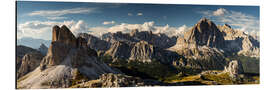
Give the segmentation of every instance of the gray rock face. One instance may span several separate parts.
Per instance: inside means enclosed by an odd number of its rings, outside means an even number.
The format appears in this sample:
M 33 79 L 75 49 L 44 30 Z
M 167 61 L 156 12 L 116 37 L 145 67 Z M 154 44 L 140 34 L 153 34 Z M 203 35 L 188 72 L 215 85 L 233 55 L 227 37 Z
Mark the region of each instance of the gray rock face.
M 108 50 L 110 47 L 110 43 L 106 41 L 99 39 L 99 38 L 89 34 L 84 33 L 80 33 L 79 36 L 80 37 L 85 38 L 87 42 L 88 47 L 95 49 L 97 51 L 101 50 L 104 51 Z
M 146 41 L 141 41 L 137 43 L 136 43 L 132 49 L 131 51 L 131 55 L 129 59 L 132 60 L 138 60 L 142 62 L 151 62 L 151 60 L 154 56 L 154 49 L 153 45 L 148 44 Z
M 239 51 L 238 54 L 246 56 L 255 57 L 259 57 L 260 56 L 260 52 L 259 43 L 255 41 L 252 37 L 244 37 L 243 41 L 242 42 L 242 50 Z
M 125 42 L 117 41 L 113 43 L 112 44 L 110 48 L 110 49 L 105 52 L 105 55 L 109 55 L 113 57 L 112 58 L 124 59 L 128 59 L 130 57 L 130 53 L 132 45 Z
M 40 65 L 40 66 L 45 68 L 46 67 L 51 66 L 58 65 L 62 62 L 63 62 L 65 58 L 68 54 L 70 50 L 72 47 L 66 44 L 59 42 L 55 41 L 57 42 L 52 42 L 49 49 L 48 48 L 48 52 L 47 54 L 43 59 Z M 42 67 L 41 69 L 43 69 Z
M 254 36 L 249 35 L 242 31 L 232 29 L 229 25 L 225 24 L 227 25 L 222 26 L 218 26 L 218 27 L 222 33 L 223 33 L 226 44 L 226 48 L 224 48 L 225 51 L 230 52 L 237 53 L 238 55 L 242 55 L 252 57 L 258 57 L 260 56 L 259 52 L 260 52 L 259 48 L 260 48 L 259 42 L 258 40 L 254 38 Z
M 199 69 L 223 69 L 223 68 L 226 63 L 224 59 L 224 52 L 219 48 L 224 48 L 224 39 L 222 34 L 213 22 L 205 18 L 203 18 L 189 31 L 185 34 L 184 38 L 180 37 L 178 37 L 176 45 L 170 48 L 169 50 L 177 52 L 180 55 L 184 56 L 187 59 L 177 60 L 172 63 L 177 66 L 185 67 L 189 67 Z
M 104 40 L 108 42 L 113 43 L 116 41 L 133 42 L 139 42 L 143 40 L 144 41 L 148 42 L 150 44 L 155 45 L 153 46 L 161 48 L 163 49 L 168 48 L 172 46 L 176 43 L 176 37 L 168 37 L 167 35 L 163 34 L 153 34 L 152 31 L 138 31 L 136 28 L 135 30 L 131 30 L 133 31 L 129 33 L 116 32 L 118 33 L 109 33 L 102 35 L 102 40 Z
M 175 66 L 186 67 L 190 67 L 196 69 L 208 70 L 212 70 L 223 69 L 223 68 L 226 64 L 226 60 L 225 62 L 223 53 L 218 50 L 214 48 L 210 48 L 206 46 L 202 46 L 204 47 L 192 48 L 186 48 L 179 51 L 178 52 L 179 54 L 184 56 L 186 59 L 175 60 L 173 63 Z
M 219 30 L 215 24 L 211 21 L 205 18 L 202 18 L 192 29 L 185 34 L 185 36 L 184 36 L 187 43 L 193 43 L 197 45 L 201 46 L 205 45 L 209 47 L 214 47 L 221 48 L 225 45 L 223 35 Z
M 18 70 L 17 74 L 17 78 L 19 78 L 23 76 L 37 68 L 40 64 L 41 60 L 42 60 L 43 56 L 41 53 L 37 52 L 31 52 L 33 53 L 29 53 L 25 54 L 26 55 L 22 58 L 22 62 L 20 68 Z

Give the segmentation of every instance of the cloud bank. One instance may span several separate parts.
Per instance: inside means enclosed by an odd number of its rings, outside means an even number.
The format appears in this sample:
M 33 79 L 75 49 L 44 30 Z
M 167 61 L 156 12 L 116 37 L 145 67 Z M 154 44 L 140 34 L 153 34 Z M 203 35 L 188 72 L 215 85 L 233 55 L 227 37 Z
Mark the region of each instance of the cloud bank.
M 17 30 L 17 37 L 19 38 L 26 37 L 30 37 L 38 39 L 50 40 L 52 36 L 52 28 L 55 24 L 56 25 L 60 26 L 65 25 L 72 31 L 74 35 L 76 35 L 81 32 L 88 32 L 88 28 L 89 28 L 87 24 L 82 20 L 76 21 L 70 20 L 72 21 L 55 22 L 57 21 L 29 21 L 18 25 Z
M 61 25 L 66 25 L 71 30 L 74 35 L 76 35 L 79 33 L 88 33 L 96 36 L 99 37 L 103 34 L 110 32 L 114 33 L 120 31 L 126 33 L 128 33 L 135 29 L 137 29 L 140 31 L 151 31 L 154 33 L 164 33 L 168 35 L 168 36 L 183 35 L 184 32 L 190 29 L 190 27 L 188 27 L 185 25 L 183 25 L 179 27 L 172 27 L 167 24 L 168 25 L 160 26 L 156 26 L 154 21 L 146 22 L 145 22 L 142 24 L 133 24 L 123 23 L 109 27 L 89 27 L 87 23 L 86 23 L 82 20 L 75 21 L 71 20 L 72 21 L 55 22 L 57 21 L 43 21 L 45 22 L 39 21 L 29 21 L 18 25 L 17 37 L 19 38 L 26 37 L 30 37 L 38 39 L 50 40 L 52 36 L 52 32 L 51 31 L 53 26 L 56 25 L 63 26 Z M 112 22 L 113 21 L 109 22 L 112 23 Z

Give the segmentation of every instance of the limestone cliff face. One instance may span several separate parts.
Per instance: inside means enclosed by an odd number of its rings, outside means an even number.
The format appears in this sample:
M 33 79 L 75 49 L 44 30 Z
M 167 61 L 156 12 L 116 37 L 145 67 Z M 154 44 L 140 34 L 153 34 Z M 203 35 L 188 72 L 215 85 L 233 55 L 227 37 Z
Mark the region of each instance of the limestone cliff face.
M 134 46 L 125 42 L 117 41 L 113 43 L 112 44 L 110 48 L 110 49 L 105 52 L 105 55 L 109 55 L 113 57 L 112 58 L 124 59 L 128 59 L 130 56 L 131 47 Z
M 225 51 L 233 53 L 237 53 L 238 55 L 242 55 L 252 57 L 258 57 L 260 56 L 259 51 L 260 53 L 259 46 L 259 41 L 252 36 L 242 31 L 232 29 L 228 24 L 226 24 L 222 26 L 218 26 L 218 27 L 222 33 L 223 33 L 226 44 L 224 45 L 226 45 L 224 49 Z
M 55 26 L 53 27 L 52 36 L 52 42 L 56 42 L 55 41 L 63 43 L 73 47 L 77 46 L 76 45 L 76 39 L 75 37 L 69 29 L 64 25 L 60 28 L 58 27 L 60 26 Z
M 184 35 L 186 42 L 189 43 L 195 44 L 201 46 L 205 45 L 209 47 L 215 47 L 219 48 L 223 47 L 225 43 L 224 42 L 223 34 L 221 33 L 215 24 L 211 21 L 205 18 L 202 18 L 193 28 Z
M 145 41 L 149 43 L 150 44 L 154 45 L 156 47 L 164 49 L 168 48 L 172 46 L 176 43 L 176 37 L 169 37 L 166 35 L 161 33 L 157 34 L 153 34 L 152 31 L 140 31 L 137 29 L 132 30 L 130 33 L 124 33 L 120 32 L 112 33 L 103 34 L 102 36 L 102 40 L 104 40 L 108 42 L 113 43 L 116 41 L 130 42 L 134 42 L 134 43 L 142 41 Z
M 137 43 L 134 45 L 134 46 L 131 51 L 131 55 L 129 59 L 132 60 L 138 60 L 142 62 L 151 62 L 154 57 L 154 49 L 153 45 L 148 44 L 146 41 L 141 41 Z
M 88 47 L 95 49 L 97 51 L 105 51 L 109 49 L 110 47 L 110 43 L 104 40 L 99 39 L 99 38 L 94 36 L 90 34 L 85 33 L 81 33 L 80 32 L 79 37 L 85 38 L 87 42 Z
M 224 59 L 224 53 L 221 49 L 225 48 L 225 42 L 222 34 L 217 27 L 213 22 L 205 18 L 202 18 L 192 29 L 185 33 L 184 37 L 178 37 L 176 45 L 168 49 L 176 52 L 180 55 L 187 59 L 180 60 L 176 60 L 173 65 L 184 67 L 189 67 L 199 69 L 223 69 L 223 68 L 226 63 Z

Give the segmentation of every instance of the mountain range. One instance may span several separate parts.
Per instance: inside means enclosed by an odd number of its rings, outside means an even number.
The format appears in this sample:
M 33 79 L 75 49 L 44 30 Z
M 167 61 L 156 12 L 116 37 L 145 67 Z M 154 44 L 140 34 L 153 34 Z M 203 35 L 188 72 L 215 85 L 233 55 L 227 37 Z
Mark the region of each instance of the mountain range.
M 124 33 L 120 32 L 103 34 L 101 37 L 96 37 L 90 34 L 84 33 L 80 33 L 76 38 L 73 34 L 65 25 L 61 26 L 54 26 L 52 29 L 52 40 L 47 51 L 46 46 L 42 44 L 39 49 L 33 49 L 23 46 L 17 46 L 17 88 L 78 88 L 82 87 L 86 88 L 97 87 L 122 87 L 145 86 L 168 86 L 191 85 L 205 85 L 234 84 L 259 83 L 259 70 L 260 44 L 259 40 L 250 35 L 249 35 L 242 31 L 235 30 L 227 24 L 222 26 L 218 25 L 206 18 L 203 18 L 182 36 L 172 36 L 170 37 L 162 33 L 155 34 L 150 31 L 140 31 L 136 28 L 129 33 Z
M 43 44 L 47 47 L 49 47 L 49 46 L 51 42 L 51 40 L 37 39 L 29 37 L 22 37 L 24 38 L 17 39 L 17 45 L 22 45 L 27 46 L 32 48 L 37 49 L 39 48 L 41 44 Z

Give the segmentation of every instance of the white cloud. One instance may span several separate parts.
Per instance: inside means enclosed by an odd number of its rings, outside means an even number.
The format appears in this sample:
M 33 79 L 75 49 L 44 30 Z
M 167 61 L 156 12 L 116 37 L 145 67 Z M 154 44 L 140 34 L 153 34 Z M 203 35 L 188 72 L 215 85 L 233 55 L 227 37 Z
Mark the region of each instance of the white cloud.
M 223 16 L 226 12 L 227 14 L 227 10 L 223 8 L 220 8 L 215 11 L 213 11 L 213 15 L 216 16 Z
M 227 24 L 231 25 L 232 26 L 236 29 L 239 29 L 243 31 L 248 33 L 249 32 L 259 32 L 259 18 L 255 17 L 251 15 L 236 11 L 231 10 L 227 10 L 223 8 L 220 8 L 214 11 L 209 10 L 205 11 L 198 12 L 204 15 L 204 17 L 208 17 L 209 18 L 216 23 Z
M 144 14 L 142 13 L 137 13 L 137 16 L 142 16 Z
M 41 16 L 46 18 L 49 19 L 53 20 L 58 19 L 62 19 L 66 18 L 62 16 L 68 14 L 78 14 L 91 13 L 95 11 L 97 9 L 95 8 L 73 8 L 71 9 L 54 10 L 44 10 L 34 11 L 28 14 L 30 16 Z
M 25 37 L 29 37 L 41 39 L 50 40 L 52 37 L 52 28 L 54 25 L 63 26 L 61 25 L 66 25 L 72 31 L 74 35 L 76 35 L 81 32 L 87 32 L 88 30 L 88 25 L 81 20 L 77 21 L 74 21 L 72 20 L 70 21 L 57 22 L 53 21 L 43 21 L 45 22 L 39 21 L 29 21 L 18 25 L 17 33 L 17 37 L 20 38 Z
M 55 22 L 57 21 L 29 21 L 18 25 L 17 37 L 20 38 L 25 37 L 29 37 L 41 39 L 50 40 L 52 37 L 52 28 L 54 25 L 63 26 L 61 25 L 66 25 L 71 31 L 75 36 L 79 33 L 89 33 L 91 34 L 99 37 L 100 36 L 103 34 L 110 32 L 114 33 L 120 31 L 124 33 L 128 33 L 135 29 L 137 29 L 140 31 L 151 31 L 154 33 L 164 33 L 168 35 L 169 36 L 179 35 L 183 35 L 184 32 L 190 29 L 190 28 L 185 25 L 178 27 L 172 27 L 167 24 L 168 25 L 160 26 L 156 26 L 154 21 L 146 22 L 145 22 L 142 24 L 133 24 L 123 23 L 109 27 L 89 27 L 87 23 L 86 23 L 82 20 L 76 21 L 70 20 L 72 21 Z
M 105 33 L 111 32 L 112 33 L 118 32 L 120 31 L 124 33 L 128 33 L 135 29 L 138 29 L 140 31 L 152 31 L 152 32 L 157 34 L 158 33 L 164 33 L 168 35 L 168 36 L 183 35 L 185 31 L 189 30 L 190 28 L 185 25 L 178 27 L 170 27 L 168 24 L 164 26 L 156 26 L 154 21 L 149 21 L 151 22 L 145 22 L 142 24 L 134 24 L 122 23 L 118 25 L 115 25 L 111 27 L 97 27 L 89 28 L 90 32 L 90 34 L 92 34 L 96 36 L 100 36 Z
M 103 24 L 106 25 L 111 24 L 115 24 L 115 21 L 104 21 Z

